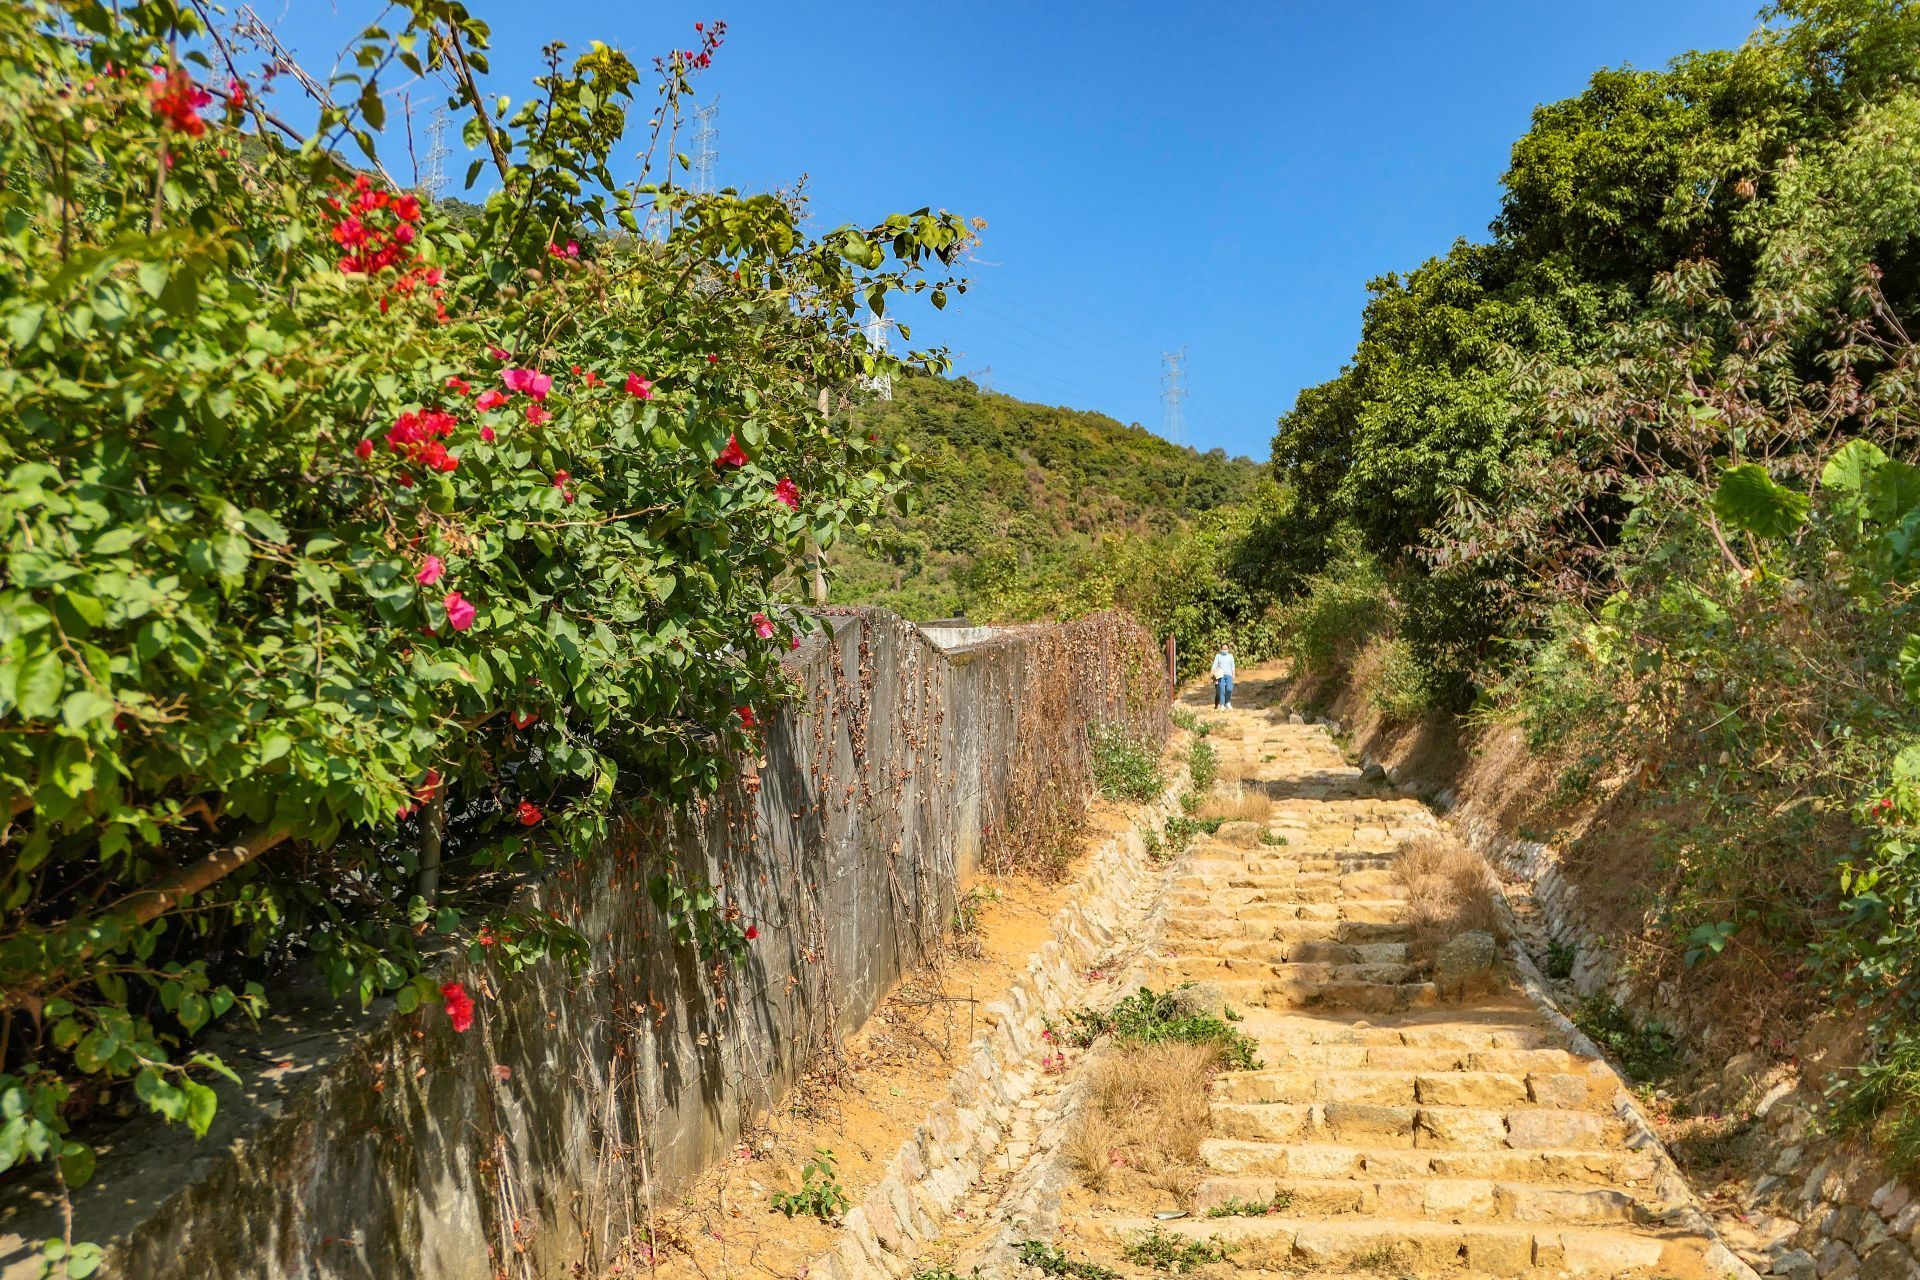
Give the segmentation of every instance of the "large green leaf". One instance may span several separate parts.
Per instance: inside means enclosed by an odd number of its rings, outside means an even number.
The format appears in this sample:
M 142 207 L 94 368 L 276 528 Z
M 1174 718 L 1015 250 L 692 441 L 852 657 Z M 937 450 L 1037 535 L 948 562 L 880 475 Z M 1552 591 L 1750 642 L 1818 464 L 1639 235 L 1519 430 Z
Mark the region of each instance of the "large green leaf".
M 1720 518 L 1733 527 L 1763 538 L 1781 538 L 1791 535 L 1804 524 L 1810 505 L 1808 496 L 1779 484 L 1758 464 L 1745 463 L 1727 468 L 1713 497 L 1713 509 Z

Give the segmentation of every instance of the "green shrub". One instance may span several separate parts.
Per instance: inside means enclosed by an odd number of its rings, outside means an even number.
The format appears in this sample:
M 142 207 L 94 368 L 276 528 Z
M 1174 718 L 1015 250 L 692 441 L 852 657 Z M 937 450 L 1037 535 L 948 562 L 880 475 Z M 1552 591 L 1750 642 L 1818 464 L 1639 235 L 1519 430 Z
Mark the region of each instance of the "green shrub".
M 1193 794 L 1198 798 L 1204 798 L 1218 777 L 1218 758 L 1213 746 L 1202 740 L 1196 740 L 1189 750 L 1188 765 Z
M 1291 1191 L 1279 1188 L 1267 1200 L 1245 1201 L 1235 1196 L 1209 1209 L 1206 1216 L 1210 1218 L 1243 1217 L 1257 1217 L 1284 1212 L 1292 1206 L 1294 1197 Z
M 1677 1045 L 1669 1033 L 1658 1022 L 1636 1023 L 1630 1014 L 1605 993 L 1600 993 L 1583 1002 L 1572 1011 L 1571 1017 L 1576 1026 L 1616 1059 L 1624 1076 L 1634 1084 L 1653 1084 L 1669 1079 L 1677 1063 Z
M 1065 1277 L 1069 1280 L 1120 1280 L 1119 1273 L 1091 1262 L 1072 1260 L 1061 1247 L 1030 1239 L 1016 1243 L 1014 1247 L 1015 1256 L 1022 1265 L 1033 1268 L 1050 1277 Z
M 1398 636 L 1380 636 L 1371 641 L 1355 664 L 1354 674 L 1369 701 L 1390 720 L 1405 722 L 1417 721 L 1446 710 L 1445 700 L 1440 691 L 1438 677 L 1416 654 L 1408 641 Z
M 1188 984 L 1174 991 L 1159 994 L 1144 986 L 1108 1010 L 1080 1010 L 1073 1013 L 1071 1039 L 1078 1047 L 1088 1047 L 1102 1035 L 1110 1034 L 1120 1042 L 1141 1046 L 1173 1042 L 1219 1046 L 1224 1063 L 1233 1070 L 1256 1070 L 1259 1064 L 1256 1042 L 1219 1017 L 1187 1008 L 1176 993 L 1194 984 Z
M 1180 1274 L 1196 1270 L 1212 1263 L 1226 1261 L 1233 1248 L 1217 1237 L 1195 1241 L 1155 1227 L 1125 1244 L 1123 1254 L 1127 1261 L 1158 1271 Z
M 1392 613 L 1386 582 L 1375 561 L 1348 538 L 1338 541 L 1328 566 L 1308 579 L 1304 594 L 1279 610 L 1278 624 L 1285 652 L 1306 672 L 1324 676 L 1344 673 L 1369 639 L 1389 625 Z
M 832 1151 L 817 1147 L 814 1159 L 803 1166 L 801 1188 L 793 1192 L 773 1193 L 770 1206 L 790 1219 L 804 1213 L 828 1222 L 844 1213 L 850 1205 L 849 1198 L 836 1176 L 836 1157 Z
M 1907 1178 L 1920 1174 L 1920 1034 L 1903 1030 L 1892 1035 L 1851 1079 L 1845 1080 L 1835 1094 L 1834 1119 L 1840 1130 L 1870 1136 L 1894 1173 Z
M 1095 783 L 1102 795 L 1111 800 L 1148 801 L 1159 797 L 1165 786 L 1158 747 L 1152 739 L 1119 722 L 1094 724 L 1088 730 Z
M 1212 732 L 1212 723 L 1202 719 L 1190 708 L 1180 705 L 1174 705 L 1170 711 L 1170 718 L 1174 726 L 1203 738 Z

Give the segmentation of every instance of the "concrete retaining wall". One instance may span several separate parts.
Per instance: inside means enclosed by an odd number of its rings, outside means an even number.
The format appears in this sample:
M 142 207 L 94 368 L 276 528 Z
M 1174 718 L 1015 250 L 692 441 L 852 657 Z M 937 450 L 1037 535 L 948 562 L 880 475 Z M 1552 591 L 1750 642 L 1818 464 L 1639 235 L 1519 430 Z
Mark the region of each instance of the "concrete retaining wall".
M 1000 838 L 1017 788 L 1036 783 L 1013 765 L 1037 733 L 1074 733 L 1091 718 L 1128 718 L 1164 734 L 1164 699 L 1152 638 L 1116 618 L 996 632 L 944 649 L 892 614 L 838 610 L 822 616 L 830 634 L 794 655 L 793 673 L 808 694 L 803 709 L 770 718 L 757 778 L 677 823 L 637 818 L 625 837 L 525 894 L 525 907 L 570 921 L 591 941 L 591 960 L 577 975 L 552 962 L 500 984 L 482 968 L 462 974 L 481 1006 L 472 1031 L 455 1035 L 438 1007 L 403 1017 L 381 1002 L 363 1016 L 299 991 L 280 994 L 266 1029 L 212 1046 L 241 1071 L 242 1086 L 225 1086 L 214 1130 L 203 1142 L 141 1117 L 105 1139 L 98 1178 L 74 1198 L 76 1238 L 114 1242 L 104 1275 L 137 1280 L 480 1280 L 590 1273 L 646 1224 L 649 1206 L 672 1197 L 781 1095 L 813 1055 L 859 1024 L 946 928 L 958 886 Z M 672 940 L 646 889 L 663 858 L 677 860 L 683 879 L 710 882 L 761 931 L 746 962 L 718 970 Z M 0 1278 L 37 1275 L 35 1240 L 62 1233 L 59 1209 L 46 1185 L 15 1184 L 0 1196 Z M 1040 680 L 1074 723 L 1037 726 L 1020 708 Z M 1061 669 L 1062 638 L 1080 658 Z

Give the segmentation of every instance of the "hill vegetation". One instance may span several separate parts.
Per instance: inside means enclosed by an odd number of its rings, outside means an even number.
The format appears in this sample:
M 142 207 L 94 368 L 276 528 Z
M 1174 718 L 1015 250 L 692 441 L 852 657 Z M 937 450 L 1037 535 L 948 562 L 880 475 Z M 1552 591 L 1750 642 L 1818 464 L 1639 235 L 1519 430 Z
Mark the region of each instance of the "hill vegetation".
M 1920 470 L 1911 465 L 1920 416 L 1920 6 L 1905 0 L 1783 0 L 1741 49 L 1688 53 L 1663 70 L 1603 69 L 1578 97 L 1541 107 L 1513 151 L 1500 214 L 1486 243 L 1461 242 L 1410 272 L 1375 279 L 1359 346 L 1339 377 L 1305 392 L 1279 423 L 1272 465 L 1292 497 L 1268 536 L 1286 555 L 1268 568 L 1297 657 L 1324 672 L 1358 672 L 1382 711 L 1407 719 L 1461 712 L 1522 727 L 1535 748 L 1565 761 L 1565 795 L 1665 816 L 1649 825 L 1623 889 L 1652 972 L 1710 964 L 1759 1025 L 1780 1009 L 1840 1004 L 1870 1047 L 1841 1078 L 1848 1117 L 1911 1170 L 1920 1166 L 1920 876 L 1911 855 L 1920 842 Z
M 1259 617 L 1263 610 L 1222 596 L 1220 552 L 1239 545 L 1257 507 L 1278 497 L 1253 461 L 1176 446 L 1141 428 L 1095 413 L 1029 403 L 979 389 L 966 379 L 913 378 L 896 381 L 893 400 L 867 402 L 855 411 L 859 424 L 886 446 L 906 448 L 913 461 L 908 510 L 886 519 L 864 547 L 845 546 L 835 558 L 834 600 L 880 604 L 921 620 L 964 613 L 978 622 L 1081 615 L 1118 604 L 1131 608 L 1159 631 L 1180 633 L 1183 648 L 1212 643 L 1213 631 Z

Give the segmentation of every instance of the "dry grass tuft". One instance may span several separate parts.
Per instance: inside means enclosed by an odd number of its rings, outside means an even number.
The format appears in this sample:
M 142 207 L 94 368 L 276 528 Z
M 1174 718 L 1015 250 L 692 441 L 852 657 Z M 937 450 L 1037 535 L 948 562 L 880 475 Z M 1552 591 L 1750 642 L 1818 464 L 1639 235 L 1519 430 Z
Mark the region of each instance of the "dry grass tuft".
M 1112 1051 L 1092 1063 L 1086 1096 L 1063 1147 L 1089 1189 L 1104 1192 L 1116 1179 L 1140 1181 L 1186 1205 L 1204 1173 L 1199 1157 L 1200 1145 L 1209 1132 L 1208 1080 L 1222 1062 L 1218 1046 L 1169 1043 Z
M 1442 833 L 1406 841 L 1398 850 L 1395 872 L 1408 900 L 1406 919 L 1411 958 L 1417 963 L 1430 967 L 1437 952 L 1451 938 L 1474 929 L 1487 932 L 1503 945 L 1509 937 L 1506 921 L 1497 907 L 1491 874 L 1481 857 L 1451 835 Z
M 1202 820 L 1248 821 L 1264 825 L 1270 818 L 1273 807 L 1272 797 L 1263 789 L 1237 784 L 1219 786 L 1199 807 L 1196 816 Z

